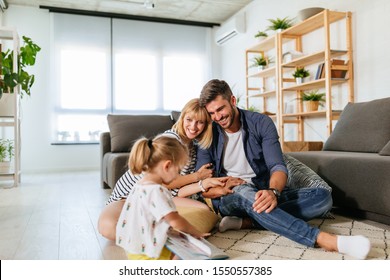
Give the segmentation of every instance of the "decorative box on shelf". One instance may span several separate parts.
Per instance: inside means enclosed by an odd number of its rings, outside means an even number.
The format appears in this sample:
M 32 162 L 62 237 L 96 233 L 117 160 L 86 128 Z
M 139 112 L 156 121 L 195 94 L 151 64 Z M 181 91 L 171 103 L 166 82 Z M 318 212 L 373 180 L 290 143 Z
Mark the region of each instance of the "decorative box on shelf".
M 283 143 L 283 152 L 291 152 L 310 151 L 318 151 L 322 150 L 323 146 L 323 142 L 317 141 L 289 141 Z

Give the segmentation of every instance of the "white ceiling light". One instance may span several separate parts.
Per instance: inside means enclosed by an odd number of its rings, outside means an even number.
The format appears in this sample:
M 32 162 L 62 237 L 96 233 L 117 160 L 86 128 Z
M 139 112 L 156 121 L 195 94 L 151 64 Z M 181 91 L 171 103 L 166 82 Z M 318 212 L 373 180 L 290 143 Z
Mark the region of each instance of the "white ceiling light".
M 155 3 L 154 5 L 153 1 L 145 0 L 144 5 L 145 8 L 149 9 L 153 9 L 155 7 Z

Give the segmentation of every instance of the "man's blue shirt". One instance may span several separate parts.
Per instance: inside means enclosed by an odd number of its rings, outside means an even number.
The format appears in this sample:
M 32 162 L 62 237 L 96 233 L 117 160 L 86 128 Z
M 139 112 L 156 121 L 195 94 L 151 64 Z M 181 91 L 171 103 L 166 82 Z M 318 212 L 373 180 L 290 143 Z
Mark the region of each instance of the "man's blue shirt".
M 269 187 L 270 175 L 276 171 L 282 171 L 288 174 L 286 166 L 284 162 L 278 135 L 277 130 L 271 118 L 266 115 L 241 109 L 238 108 L 240 116 L 241 126 L 243 130 L 243 144 L 245 155 L 256 176 L 251 181 L 260 189 L 265 189 Z M 223 161 L 223 153 L 225 138 L 223 129 L 217 124 L 213 122 L 213 141 L 209 149 L 198 149 L 197 164 L 196 171 L 203 165 L 210 162 L 214 164 L 214 176 L 219 177 L 227 176 L 222 167 Z

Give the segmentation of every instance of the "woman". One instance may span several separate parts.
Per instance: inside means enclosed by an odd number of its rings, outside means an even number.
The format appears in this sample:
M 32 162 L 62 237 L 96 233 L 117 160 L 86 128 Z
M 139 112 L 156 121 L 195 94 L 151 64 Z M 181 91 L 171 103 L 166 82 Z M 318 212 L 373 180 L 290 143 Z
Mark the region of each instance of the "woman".
M 181 175 L 167 186 L 171 190 L 176 206 L 195 207 L 209 209 L 202 199 L 197 193 L 208 190 L 209 188 L 217 186 L 224 186 L 225 178 L 211 178 L 213 172 L 211 168 L 211 164 L 205 164 L 196 172 L 195 172 L 197 150 L 198 146 L 202 148 L 207 148 L 211 145 L 212 139 L 212 131 L 211 120 L 209 115 L 205 108 L 199 106 L 199 99 L 196 98 L 189 101 L 184 107 L 177 122 L 173 125 L 172 129 L 163 133 L 177 138 L 188 147 L 189 153 L 189 160 L 187 164 L 181 171 Z M 133 186 L 144 176 L 142 175 L 134 175 L 128 170 L 118 181 L 99 218 L 98 225 L 99 232 L 105 237 L 110 240 L 115 240 L 115 230 L 117 222 L 125 200 Z

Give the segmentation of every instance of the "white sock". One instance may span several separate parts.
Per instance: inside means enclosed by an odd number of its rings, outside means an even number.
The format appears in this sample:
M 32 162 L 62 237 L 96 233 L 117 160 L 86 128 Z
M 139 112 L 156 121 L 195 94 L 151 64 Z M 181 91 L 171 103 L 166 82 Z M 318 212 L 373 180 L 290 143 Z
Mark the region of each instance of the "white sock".
M 223 217 L 219 224 L 219 226 L 218 228 L 220 232 L 225 232 L 226 230 L 233 229 L 240 229 L 242 225 L 242 221 L 243 219 L 238 217 L 232 216 L 226 216 L 224 217 Z
M 369 239 L 363 236 L 359 235 L 357 236 L 337 236 L 337 243 L 338 251 L 341 253 L 346 254 L 353 257 L 357 259 L 361 259 L 361 260 L 366 258 L 370 250 L 371 246 Z

